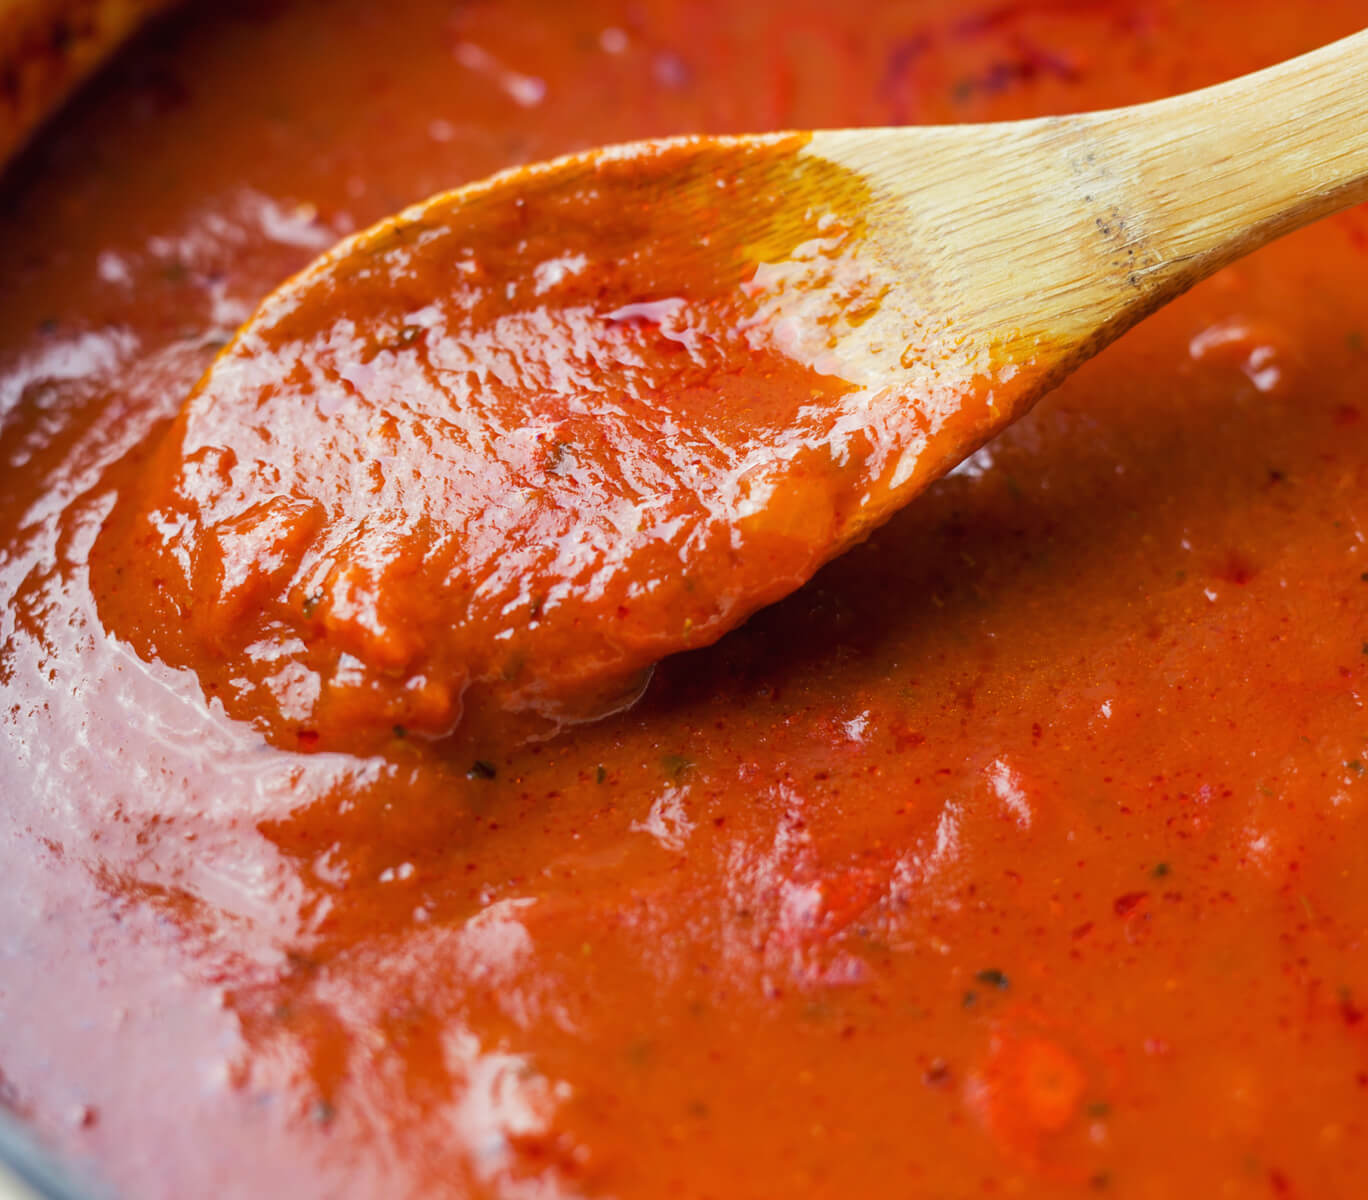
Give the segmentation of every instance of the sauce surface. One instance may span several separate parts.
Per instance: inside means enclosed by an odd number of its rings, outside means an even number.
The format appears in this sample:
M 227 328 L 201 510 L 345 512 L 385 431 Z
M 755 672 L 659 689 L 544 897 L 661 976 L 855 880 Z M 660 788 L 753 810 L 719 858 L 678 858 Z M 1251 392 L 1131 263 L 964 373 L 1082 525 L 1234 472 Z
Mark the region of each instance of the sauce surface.
M 491 752 L 625 709 L 641 695 L 653 663 L 672 652 L 709 645 L 760 607 L 792 591 L 1040 396 L 1051 355 L 1037 345 L 1033 362 L 926 314 L 866 239 L 870 190 L 860 175 L 806 150 L 808 134 L 779 134 L 764 140 L 664 140 L 572 157 L 431 198 L 342 243 L 269 296 L 201 380 L 149 461 L 146 480 L 122 498 L 90 557 L 104 624 L 147 658 L 193 669 L 209 697 L 286 749 L 367 751 L 407 737 L 450 738 Z
M 666 661 L 630 710 L 511 752 L 399 736 L 304 754 L 277 738 L 255 682 L 216 699 L 199 673 L 121 627 L 152 600 L 125 596 L 101 549 L 122 508 L 164 478 L 156 459 L 187 393 L 266 292 L 343 236 L 414 199 L 507 167 L 606 142 L 680 133 L 1004 118 L 1140 101 L 1256 69 L 1362 25 L 1363 4 L 1097 2 L 965 6 L 934 0 L 843 12 L 818 3 L 289 2 L 186 14 L 152 32 L 8 175 L 0 203 L 0 792 L 8 902 L 0 916 L 0 1099 L 93 1176 L 128 1196 L 1354 1195 L 1368 1167 L 1368 900 L 1360 860 L 1368 823 L 1368 429 L 1362 412 L 1368 381 L 1368 216 L 1357 210 L 1302 232 L 1212 279 L 1107 350 L 1026 418 L 809 585 L 708 648 Z M 605 332 L 671 354 L 663 323 L 630 317 Z
M 799 136 L 743 149 L 684 143 L 606 156 L 586 172 L 574 165 L 423 204 L 344 245 L 269 298 L 197 387 L 149 464 L 149 479 L 123 502 L 91 560 L 103 621 L 145 655 L 195 669 L 208 694 L 288 748 L 364 750 L 411 736 L 471 735 L 473 701 L 491 709 L 483 736 L 497 746 L 622 709 L 639 696 L 652 663 L 671 650 L 703 645 L 811 575 L 848 526 L 862 475 L 891 456 L 863 427 L 869 400 L 849 382 L 778 340 L 772 311 L 792 269 L 844 280 L 842 303 L 872 311 L 880 300 L 848 264 L 859 225 L 805 199 Z

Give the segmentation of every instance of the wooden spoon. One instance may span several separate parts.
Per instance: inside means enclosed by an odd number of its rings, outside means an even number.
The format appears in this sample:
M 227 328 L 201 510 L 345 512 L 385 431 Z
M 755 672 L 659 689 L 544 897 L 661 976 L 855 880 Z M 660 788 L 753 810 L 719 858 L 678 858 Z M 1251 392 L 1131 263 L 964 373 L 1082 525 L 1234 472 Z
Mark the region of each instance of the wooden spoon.
M 287 744 L 364 748 L 415 733 L 446 736 L 464 716 L 481 737 L 550 730 L 627 704 L 659 656 L 710 641 L 799 584 L 989 438 L 1119 333 L 1221 266 L 1297 226 L 1368 196 L 1368 32 L 1206 91 L 1132 108 L 1015 123 L 670 140 L 599 150 L 513 171 L 427 201 L 346 241 L 269 297 L 191 396 L 148 473 L 148 486 L 113 519 L 108 561 L 143 571 L 145 586 L 105 605 L 106 618 L 147 652 L 193 668 L 228 708 Z

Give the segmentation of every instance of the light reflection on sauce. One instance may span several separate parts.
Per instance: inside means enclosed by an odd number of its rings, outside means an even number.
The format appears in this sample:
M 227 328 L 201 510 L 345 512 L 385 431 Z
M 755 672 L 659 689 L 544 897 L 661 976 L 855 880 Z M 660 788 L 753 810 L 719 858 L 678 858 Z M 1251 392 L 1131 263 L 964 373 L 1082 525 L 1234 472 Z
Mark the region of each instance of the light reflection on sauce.
M 828 206 L 862 204 L 859 181 L 827 180 L 840 169 L 798 157 L 802 139 L 781 138 L 741 152 L 688 143 L 606 159 L 568 186 L 553 172 L 527 178 L 514 198 L 498 189 L 406 211 L 386 227 L 332 253 L 271 300 L 214 364 L 149 462 L 146 481 L 121 499 L 92 562 L 104 622 L 148 659 L 194 668 L 210 697 L 287 749 L 381 749 L 396 740 L 470 730 L 494 747 L 622 709 L 639 696 L 651 663 L 672 650 L 701 646 L 810 575 L 853 524 L 862 476 L 926 440 L 926 421 L 865 431 L 871 402 L 849 384 L 829 350 L 792 344 L 880 303 L 859 276 L 860 227 Z M 841 283 L 840 309 L 819 324 L 787 313 L 798 278 Z

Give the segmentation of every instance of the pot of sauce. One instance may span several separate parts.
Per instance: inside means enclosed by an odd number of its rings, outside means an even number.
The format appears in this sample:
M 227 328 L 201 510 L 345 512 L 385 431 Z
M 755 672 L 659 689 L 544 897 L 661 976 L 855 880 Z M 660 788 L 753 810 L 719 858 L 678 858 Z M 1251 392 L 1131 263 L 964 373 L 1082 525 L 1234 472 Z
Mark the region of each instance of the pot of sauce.
M 125 1195 L 768 1195 L 1351 1194 L 1363 1172 L 1365 900 L 1357 859 L 1368 817 L 1368 733 L 1360 700 L 1368 659 L 1365 215 L 1356 211 L 1306 230 L 1213 279 L 1122 340 L 864 546 L 712 648 L 665 664 L 632 710 L 535 746 L 468 754 L 406 733 L 368 754 L 286 752 L 227 715 L 194 675 L 139 656 L 100 619 L 114 582 L 85 570 L 107 514 L 212 356 L 265 292 L 340 237 L 413 199 L 510 165 L 605 142 L 676 133 L 1009 118 L 1140 101 L 1254 69 L 1356 29 L 1364 10 L 1346 0 L 1291 14 L 1274 2 L 884 3 L 848 13 L 816 0 L 748 4 L 284 1 L 177 13 L 151 30 L 37 139 L 5 180 L 0 210 L 0 688 L 0 844 L 9 894 L 0 925 L 0 1099 L 82 1173 Z

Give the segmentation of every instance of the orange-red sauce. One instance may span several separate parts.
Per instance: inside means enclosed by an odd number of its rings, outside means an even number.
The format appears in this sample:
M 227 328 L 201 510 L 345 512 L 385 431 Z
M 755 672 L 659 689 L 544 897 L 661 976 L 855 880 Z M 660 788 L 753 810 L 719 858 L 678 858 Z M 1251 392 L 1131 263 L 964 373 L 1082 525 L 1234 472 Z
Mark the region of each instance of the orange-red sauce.
M 806 134 L 749 142 L 669 140 L 567 159 L 433 198 L 344 243 L 270 295 L 200 381 L 133 488 L 126 488 L 91 554 L 91 580 L 105 627 L 149 658 L 192 669 L 210 697 L 287 749 L 369 751 L 412 737 L 449 737 L 489 751 L 624 709 L 640 696 L 653 662 L 673 651 L 704 646 L 798 585 L 1038 395 L 1047 356 L 1033 370 L 951 362 L 954 327 L 903 353 L 946 354 L 928 384 L 860 367 L 846 337 L 878 312 L 895 286 L 864 241 L 868 188 L 856 174 L 803 152 Z
M 0 209 L 0 685 L 0 847 L 9 898 L 0 915 L 0 1096 L 45 1138 L 122 1194 L 713 1196 L 1355 1195 L 1367 1168 L 1368 893 L 1360 875 L 1368 812 L 1368 632 L 1367 217 L 1356 211 L 1302 232 L 1213 279 L 1106 351 L 1024 421 L 797 594 L 704 651 L 665 661 L 635 708 L 539 745 L 479 759 L 418 737 L 301 755 L 207 692 L 199 674 L 117 634 L 115 587 L 90 564 L 111 512 L 157 476 L 152 457 L 193 384 L 260 297 L 340 236 L 416 198 L 507 166 L 599 143 L 669 133 L 1006 117 L 1141 100 L 1255 68 L 1356 28 L 1363 6 L 1258 3 L 818 4 L 294 2 L 185 15 L 146 39 L 7 179 Z
M 412 209 L 331 255 L 271 297 L 200 383 L 150 461 L 147 481 L 126 494 L 91 558 L 102 621 L 148 656 L 195 669 L 207 693 L 290 749 L 372 749 L 413 736 L 481 738 L 494 747 L 624 708 L 642 692 L 650 665 L 669 651 L 708 644 L 756 608 L 801 584 L 839 544 L 875 453 L 846 380 L 774 344 L 762 271 L 799 252 L 803 270 L 829 275 L 858 238 L 859 218 L 841 218 L 833 204 L 860 205 L 858 182 L 820 203 L 802 197 L 805 178 L 821 169 L 798 161 L 796 135 L 751 147 L 672 143 L 552 170 Z M 877 306 L 852 280 L 836 304 Z

